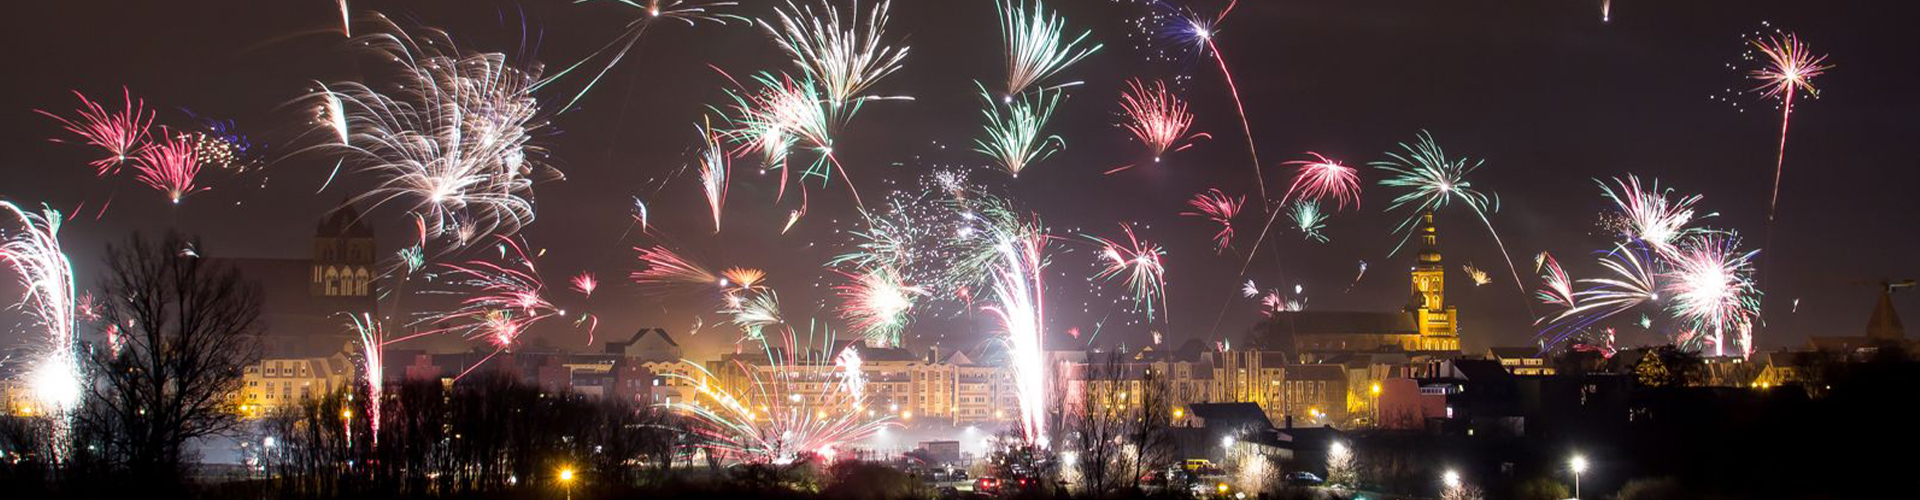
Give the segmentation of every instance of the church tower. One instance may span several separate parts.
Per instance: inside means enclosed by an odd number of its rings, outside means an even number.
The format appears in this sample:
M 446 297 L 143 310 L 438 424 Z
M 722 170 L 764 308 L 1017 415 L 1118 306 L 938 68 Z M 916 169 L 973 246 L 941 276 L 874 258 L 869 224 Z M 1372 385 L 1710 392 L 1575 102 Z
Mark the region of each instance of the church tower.
M 322 219 L 317 228 L 313 242 L 310 287 L 311 295 L 318 297 L 371 297 L 375 291 L 373 285 L 376 261 L 373 231 L 348 201 Z
M 1457 326 L 1457 310 L 1444 301 L 1444 267 L 1437 243 L 1437 231 L 1432 211 L 1421 214 L 1422 219 L 1417 234 L 1423 244 L 1411 273 L 1411 302 L 1409 307 L 1419 333 L 1416 345 L 1408 346 L 1409 350 L 1428 351 L 1456 351 L 1460 350 Z

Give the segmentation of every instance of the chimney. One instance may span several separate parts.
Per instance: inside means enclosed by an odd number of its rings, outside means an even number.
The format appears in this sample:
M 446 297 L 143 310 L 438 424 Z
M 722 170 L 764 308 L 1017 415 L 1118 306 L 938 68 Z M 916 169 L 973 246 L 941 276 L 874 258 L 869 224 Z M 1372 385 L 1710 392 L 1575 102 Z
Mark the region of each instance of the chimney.
M 927 351 L 927 356 L 926 363 L 931 365 L 938 362 L 938 356 L 937 347 L 933 346 L 930 346 Z
M 1290 414 L 1284 416 L 1284 429 L 1293 429 L 1293 418 Z

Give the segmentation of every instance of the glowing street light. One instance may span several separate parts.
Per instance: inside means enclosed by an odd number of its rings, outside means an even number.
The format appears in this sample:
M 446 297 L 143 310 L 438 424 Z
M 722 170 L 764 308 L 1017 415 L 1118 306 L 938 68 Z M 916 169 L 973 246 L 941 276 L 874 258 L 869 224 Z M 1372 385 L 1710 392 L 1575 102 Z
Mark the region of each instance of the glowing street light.
M 575 474 L 574 469 L 570 468 L 563 468 L 559 473 L 559 479 L 562 484 L 566 492 L 566 499 L 571 500 L 571 487 Z
M 1461 485 L 1461 479 L 1457 471 L 1449 469 L 1443 475 L 1443 484 L 1449 489 L 1458 489 Z
M 1574 476 L 1575 484 L 1575 493 L 1574 498 L 1580 498 L 1580 476 L 1588 467 L 1588 463 L 1584 456 L 1578 455 L 1574 455 L 1571 459 L 1569 464 Z

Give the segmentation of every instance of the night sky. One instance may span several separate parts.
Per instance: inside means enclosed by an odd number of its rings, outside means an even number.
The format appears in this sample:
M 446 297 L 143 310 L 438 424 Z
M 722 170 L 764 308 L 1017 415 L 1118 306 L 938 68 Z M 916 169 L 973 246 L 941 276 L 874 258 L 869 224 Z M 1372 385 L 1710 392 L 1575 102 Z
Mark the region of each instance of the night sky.
M 1283 191 L 1289 162 L 1312 150 L 1359 167 L 1428 129 L 1450 154 L 1486 160 L 1471 180 L 1501 200 L 1493 219 L 1530 290 L 1538 286 L 1532 255 L 1550 250 L 1576 278 L 1599 273 L 1590 256 L 1610 244 L 1595 222 L 1608 205 L 1594 181 L 1631 173 L 1704 198 L 1709 227 L 1739 230 L 1749 248 L 1762 244 L 1779 122 L 1775 102 L 1729 92 L 1746 88 L 1743 35 L 1772 26 L 1796 32 L 1837 67 L 1815 81 L 1823 93 L 1795 108 L 1773 247 L 1765 250 L 1766 325 L 1757 336 L 1761 349 L 1801 344 L 1808 335 L 1860 335 L 1879 280 L 1920 277 L 1920 215 L 1911 196 L 1920 174 L 1912 146 L 1920 106 L 1911 24 L 1916 9 L 1902 1 L 1615 1 L 1610 24 L 1600 23 L 1599 1 L 1247 0 L 1221 26 L 1217 42 L 1240 88 L 1271 191 Z M 301 258 L 318 217 L 374 180 L 351 172 L 317 195 L 335 161 L 328 154 L 288 154 L 321 140 L 302 97 L 318 82 L 381 78 L 380 62 L 347 46 L 331 0 L 176 2 L 24 2 L 11 6 L 0 35 L 13 50 L 0 103 L 0 145 L 8 153 L 0 199 L 87 210 L 62 233 L 84 284 L 92 284 L 103 246 L 132 232 L 173 228 L 202 236 L 213 256 Z M 1240 254 L 1213 255 L 1209 222 L 1180 215 L 1187 199 L 1210 186 L 1249 195 L 1254 177 L 1232 102 L 1212 59 L 1158 61 L 1129 22 L 1146 10 L 1135 1 L 1053 0 L 1074 33 L 1088 28 L 1105 48 L 1055 80 L 1079 80 L 1047 128 L 1068 146 L 1012 181 L 971 148 L 983 125 L 974 81 L 1003 82 L 1001 43 L 991 0 L 903 0 L 895 4 L 889 38 L 912 49 L 904 69 L 874 86 L 872 94 L 915 96 L 914 102 L 871 102 L 839 136 L 836 151 L 870 203 L 937 167 L 959 168 L 1041 216 L 1061 236 L 1117 236 L 1119 222 L 1137 222 L 1140 236 L 1167 246 L 1172 326 L 1148 323 L 1116 301 L 1118 285 L 1091 292 L 1088 244 L 1062 242 L 1048 276 L 1049 331 L 1088 330 L 1105 317 L 1099 345 L 1141 345 L 1156 328 L 1171 342 L 1236 336 L 1258 320 L 1257 304 L 1238 296 Z M 697 347 L 717 349 L 738 337 L 714 315 L 690 338 L 691 301 L 657 299 L 623 283 L 637 244 L 667 241 L 715 266 L 764 267 L 790 318 L 834 319 L 828 288 L 844 279 L 819 267 L 842 246 L 855 218 L 842 185 L 813 190 L 810 213 L 790 235 L 777 234 L 787 209 L 772 206 L 774 181 L 739 168 L 729 196 L 724 230 L 715 237 L 690 164 L 699 141 L 693 126 L 712 107 L 727 104 L 725 76 L 792 68 L 761 28 L 739 24 L 660 25 L 591 93 L 536 140 L 566 178 L 535 185 L 538 219 L 523 232 L 561 303 L 602 317 L 601 338 L 659 325 Z M 87 163 L 96 151 L 46 140 L 65 133 L 33 109 L 72 113 L 71 88 L 116 105 L 122 84 L 162 112 L 159 123 L 191 124 L 185 111 L 232 120 L 261 149 L 263 174 L 202 173 L 205 191 L 176 207 L 126 175 L 97 180 Z M 1337 213 L 1322 244 L 1279 229 L 1247 274 L 1265 287 L 1303 285 L 1310 310 L 1392 310 L 1405 306 L 1411 251 L 1388 257 L 1402 213 L 1383 213 L 1395 191 L 1375 185 L 1383 174 L 1363 167 L 1363 210 Z M 635 12 L 610 1 L 354 1 L 356 14 L 383 12 L 406 25 L 446 28 L 468 50 L 507 52 L 515 62 L 538 60 L 555 72 L 619 35 Z M 1487 231 L 1462 207 L 1439 214 L 1451 301 L 1459 306 L 1467 349 L 1529 343 L 1533 321 Z M 1119 127 L 1118 92 L 1131 77 L 1175 79 L 1210 141 L 1113 176 L 1102 172 L 1146 157 Z M 990 330 L 944 314 L 925 314 L 908 333 L 915 348 L 944 334 L 947 347 L 970 347 Z M 369 216 L 388 255 L 413 233 L 403 203 L 377 207 Z M 567 276 L 594 270 L 605 283 L 589 304 L 564 291 Z M 532 336 L 560 347 L 581 348 L 586 334 L 551 321 Z M 630 216 L 633 196 L 646 198 L 663 239 L 639 237 Z M 1243 253 L 1258 230 L 1258 210 L 1249 202 L 1235 246 Z M 577 80 L 539 94 L 549 113 L 577 91 Z M 748 0 L 728 11 L 750 17 L 770 16 L 773 2 Z M 1469 262 L 1494 276 L 1493 284 L 1475 288 L 1459 266 Z M 1914 298 L 1895 297 L 1905 317 L 1920 318 Z M 25 326 L 8 311 L 0 320 L 15 338 Z M 1360 260 L 1372 264 L 1363 281 L 1346 291 Z M 1622 343 L 1653 343 L 1655 336 L 1628 332 Z M 110 197 L 114 204 L 96 221 L 94 208 Z M 1051 347 L 1074 345 L 1056 332 Z

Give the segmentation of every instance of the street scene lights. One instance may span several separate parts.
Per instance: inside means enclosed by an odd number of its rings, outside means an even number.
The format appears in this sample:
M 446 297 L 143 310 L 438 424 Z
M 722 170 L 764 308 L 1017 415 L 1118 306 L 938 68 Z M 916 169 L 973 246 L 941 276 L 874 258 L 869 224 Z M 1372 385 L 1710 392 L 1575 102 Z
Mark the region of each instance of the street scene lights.
M 1574 455 L 1571 459 L 1569 465 L 1574 477 L 1575 487 L 1574 498 L 1580 498 L 1580 476 L 1588 467 L 1588 463 L 1584 456 L 1578 455 Z

